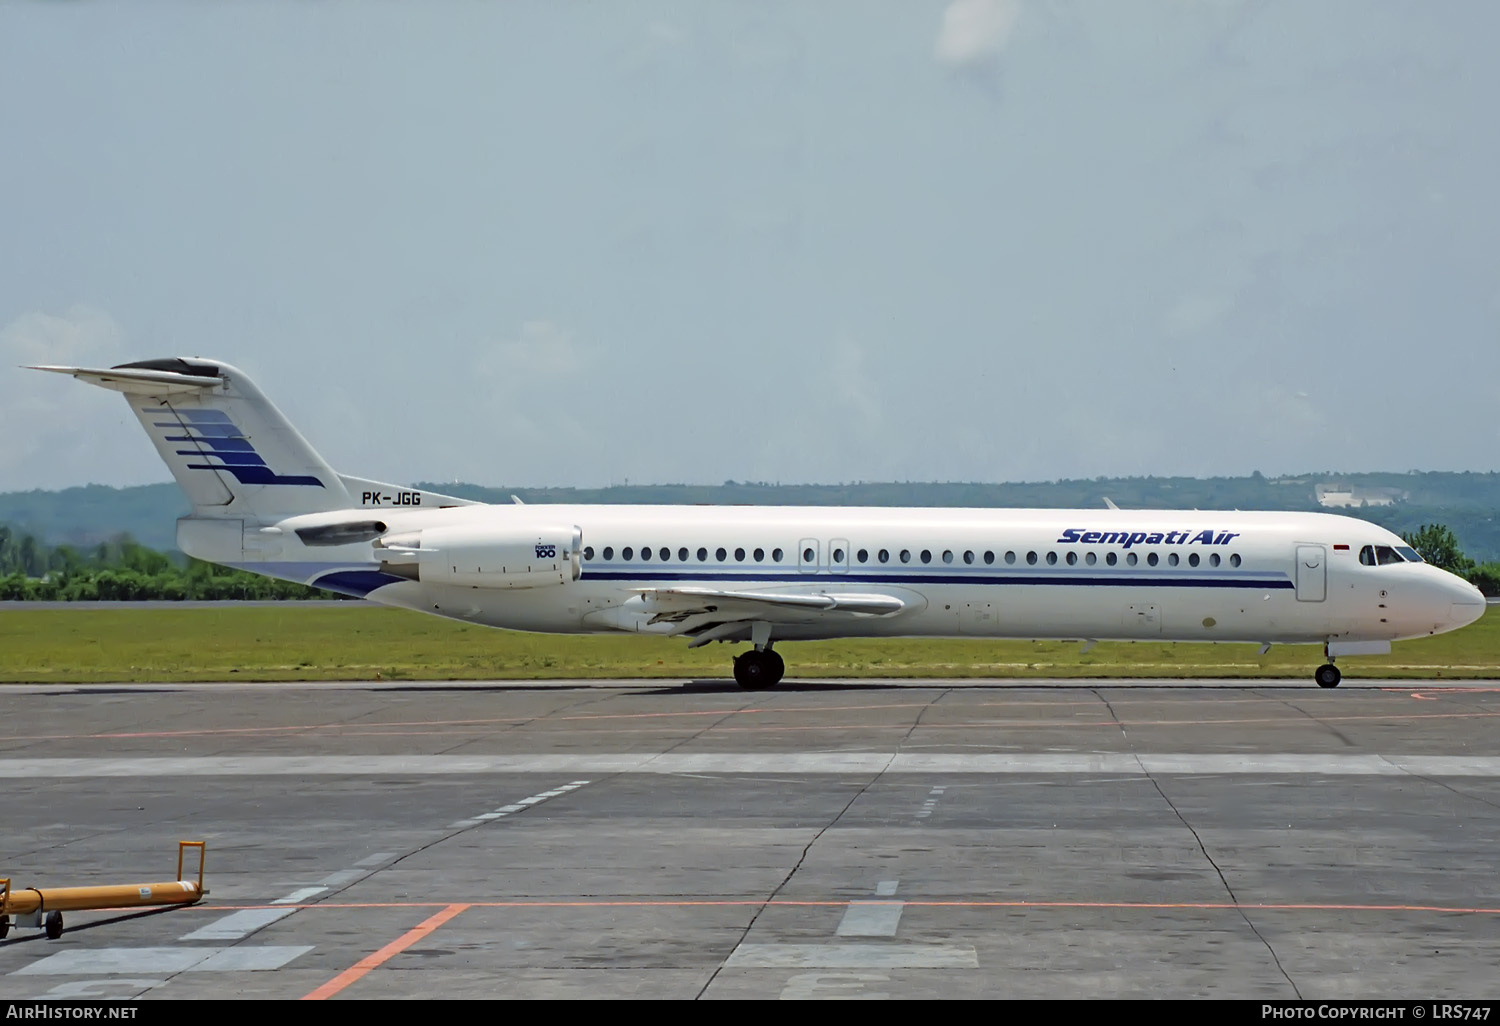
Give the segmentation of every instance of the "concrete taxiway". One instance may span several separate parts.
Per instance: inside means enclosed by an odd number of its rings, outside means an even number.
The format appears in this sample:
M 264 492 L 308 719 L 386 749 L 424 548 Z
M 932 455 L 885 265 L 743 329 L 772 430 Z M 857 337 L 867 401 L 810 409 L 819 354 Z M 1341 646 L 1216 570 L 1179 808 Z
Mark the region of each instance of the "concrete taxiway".
M 70 914 L 60 940 L 17 925 L 0 945 L 0 998 L 754 998 L 956 997 L 1493 998 L 1500 946 L 1500 683 L 1349 681 L 1333 692 L 1302 682 L 795 681 L 755 694 L 715 681 L 660 681 L 3 687 L 0 691 L 0 784 L 6 796 L 0 873 L 25 888 L 170 879 L 179 839 L 207 841 L 207 900 L 188 909 Z

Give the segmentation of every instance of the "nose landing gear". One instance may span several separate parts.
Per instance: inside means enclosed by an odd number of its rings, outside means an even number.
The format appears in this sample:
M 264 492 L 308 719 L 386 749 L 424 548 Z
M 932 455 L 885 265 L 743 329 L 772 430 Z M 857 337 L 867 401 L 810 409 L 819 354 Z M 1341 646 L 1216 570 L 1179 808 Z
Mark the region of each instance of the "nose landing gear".
M 1329 689 L 1337 687 L 1341 680 L 1341 674 L 1330 658 L 1330 662 L 1319 667 L 1315 673 L 1315 681 L 1320 687 Z

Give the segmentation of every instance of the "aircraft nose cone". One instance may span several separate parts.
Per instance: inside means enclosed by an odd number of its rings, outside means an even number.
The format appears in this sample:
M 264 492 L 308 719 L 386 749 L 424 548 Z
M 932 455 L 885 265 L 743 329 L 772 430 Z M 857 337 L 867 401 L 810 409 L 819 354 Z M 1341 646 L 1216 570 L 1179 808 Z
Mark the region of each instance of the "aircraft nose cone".
M 1484 595 L 1473 585 L 1465 581 L 1455 581 L 1449 616 L 1450 621 L 1456 627 L 1466 626 L 1480 618 L 1485 612 L 1487 605 Z

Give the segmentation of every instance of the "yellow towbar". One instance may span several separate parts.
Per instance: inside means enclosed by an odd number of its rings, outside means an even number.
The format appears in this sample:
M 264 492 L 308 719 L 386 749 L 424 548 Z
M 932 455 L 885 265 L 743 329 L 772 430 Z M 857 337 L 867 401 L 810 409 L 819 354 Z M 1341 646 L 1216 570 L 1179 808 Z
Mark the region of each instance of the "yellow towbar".
M 18 926 L 28 916 L 31 926 L 44 929 L 48 938 L 57 939 L 63 932 L 63 911 L 118 909 L 147 906 L 194 904 L 209 892 L 203 885 L 205 841 L 179 841 L 177 880 L 143 884 L 12 890 L 10 878 L 0 878 L 0 939 L 8 935 L 13 915 Z M 183 879 L 184 853 L 189 848 L 196 849 L 198 857 L 197 880 Z

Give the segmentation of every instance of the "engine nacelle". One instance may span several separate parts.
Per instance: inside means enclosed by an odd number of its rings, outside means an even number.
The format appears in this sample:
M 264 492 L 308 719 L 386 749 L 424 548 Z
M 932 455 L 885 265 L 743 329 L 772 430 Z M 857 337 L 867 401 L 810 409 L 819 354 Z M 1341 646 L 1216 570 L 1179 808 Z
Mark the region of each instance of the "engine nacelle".
M 582 531 L 576 526 L 529 529 L 476 524 L 440 527 L 386 536 L 377 543 L 376 550 L 382 558 L 382 570 L 430 584 L 446 584 L 482 588 L 527 588 L 563 585 L 581 577 Z

